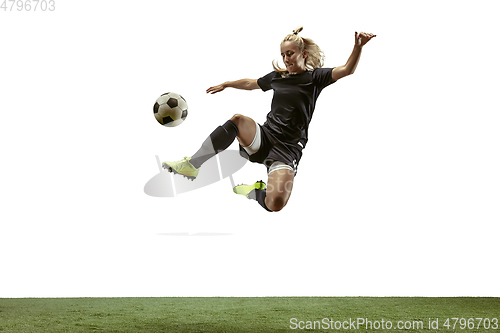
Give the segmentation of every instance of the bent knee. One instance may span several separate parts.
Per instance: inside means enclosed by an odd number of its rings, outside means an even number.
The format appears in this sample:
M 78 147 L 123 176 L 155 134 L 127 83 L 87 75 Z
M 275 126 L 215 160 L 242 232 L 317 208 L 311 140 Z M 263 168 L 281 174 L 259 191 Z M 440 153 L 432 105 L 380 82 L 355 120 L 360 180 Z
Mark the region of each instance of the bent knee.
M 240 123 L 244 118 L 244 116 L 240 114 L 235 114 L 230 120 L 232 121 L 238 126 Z
M 270 196 L 266 197 L 266 206 L 271 210 L 275 212 L 277 212 L 281 210 L 286 206 L 287 200 L 282 196 Z

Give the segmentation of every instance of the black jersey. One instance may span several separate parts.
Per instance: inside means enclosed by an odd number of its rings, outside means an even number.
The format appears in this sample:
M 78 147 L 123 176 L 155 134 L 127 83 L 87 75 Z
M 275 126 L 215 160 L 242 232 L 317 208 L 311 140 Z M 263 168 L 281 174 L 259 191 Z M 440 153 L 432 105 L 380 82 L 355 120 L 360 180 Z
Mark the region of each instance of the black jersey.
M 274 71 L 258 79 L 258 84 L 263 91 L 274 89 L 274 94 L 271 106 L 271 110 L 268 114 L 264 126 L 266 126 L 274 132 L 278 138 L 284 142 L 299 144 L 304 148 L 308 140 L 308 129 L 315 107 L 316 102 L 319 95 L 323 89 L 332 83 L 331 73 L 333 68 L 318 68 L 311 71 L 308 70 L 299 74 L 287 74 L 283 76 L 279 73 Z

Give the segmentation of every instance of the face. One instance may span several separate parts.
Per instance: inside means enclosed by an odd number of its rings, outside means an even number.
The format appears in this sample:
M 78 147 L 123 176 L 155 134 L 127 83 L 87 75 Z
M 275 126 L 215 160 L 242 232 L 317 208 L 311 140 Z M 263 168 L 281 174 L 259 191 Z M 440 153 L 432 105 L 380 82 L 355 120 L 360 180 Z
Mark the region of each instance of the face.
M 299 48 L 293 41 L 287 41 L 281 44 L 281 55 L 289 73 L 292 74 L 300 74 L 306 70 L 305 64 L 305 60 L 307 56 L 307 51 L 300 52 Z

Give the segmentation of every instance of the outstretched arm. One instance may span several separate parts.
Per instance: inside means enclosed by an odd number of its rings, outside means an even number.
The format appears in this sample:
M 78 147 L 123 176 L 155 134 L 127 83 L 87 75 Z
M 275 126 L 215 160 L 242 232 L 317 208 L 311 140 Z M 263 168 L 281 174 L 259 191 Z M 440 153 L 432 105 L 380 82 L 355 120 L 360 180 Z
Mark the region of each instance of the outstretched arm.
M 337 80 L 354 73 L 360 58 L 362 49 L 365 44 L 374 37 L 377 36 L 372 34 L 362 32 L 358 35 L 357 31 L 355 34 L 355 43 L 354 48 L 348 60 L 344 66 L 335 67 L 332 71 L 332 81 L 337 81 Z
M 213 94 L 222 91 L 226 88 L 229 87 L 238 89 L 249 90 L 259 89 L 260 88 L 258 84 L 257 83 L 257 79 L 240 79 L 242 80 L 233 81 L 229 81 L 219 85 L 208 88 L 206 92 L 209 93 Z

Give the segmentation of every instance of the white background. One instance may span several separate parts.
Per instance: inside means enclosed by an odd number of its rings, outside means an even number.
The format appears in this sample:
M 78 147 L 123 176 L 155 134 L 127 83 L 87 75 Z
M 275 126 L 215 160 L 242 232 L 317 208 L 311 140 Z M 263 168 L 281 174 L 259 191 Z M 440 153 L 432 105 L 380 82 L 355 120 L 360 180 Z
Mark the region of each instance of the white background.
M 500 212 L 500 144 L 498 22 L 496 1 L 364 1 L 348 2 L 304 1 L 254 1 L 250 3 L 229 1 L 57 1 L 55 12 L 0 12 L 1 49 L 0 58 L 0 133 L 2 158 L 0 177 L 0 297 L 173 296 L 500 296 L 497 273 Z M 355 30 L 378 34 L 364 49 L 357 72 L 322 91 L 310 129 L 310 139 L 300 164 L 291 199 L 283 211 L 269 214 L 255 203 L 233 194 L 228 180 L 173 198 L 152 198 L 143 192 L 144 184 L 158 172 L 155 155 L 166 161 L 192 155 L 210 132 L 237 112 L 264 123 L 273 92 L 227 90 L 217 95 L 205 95 L 206 88 L 230 80 L 261 77 L 272 70 L 271 61 L 279 58 L 279 42 L 298 25 L 304 25 L 303 36 L 313 38 L 326 54 L 325 67 L 344 65 L 352 50 Z M 171 90 L 187 98 L 190 113 L 185 123 L 176 128 L 164 128 L 154 120 L 152 109 L 156 97 Z M 239 183 L 266 179 L 265 167 L 249 163 L 233 177 Z M 171 236 L 175 233 L 208 233 L 214 236 Z

